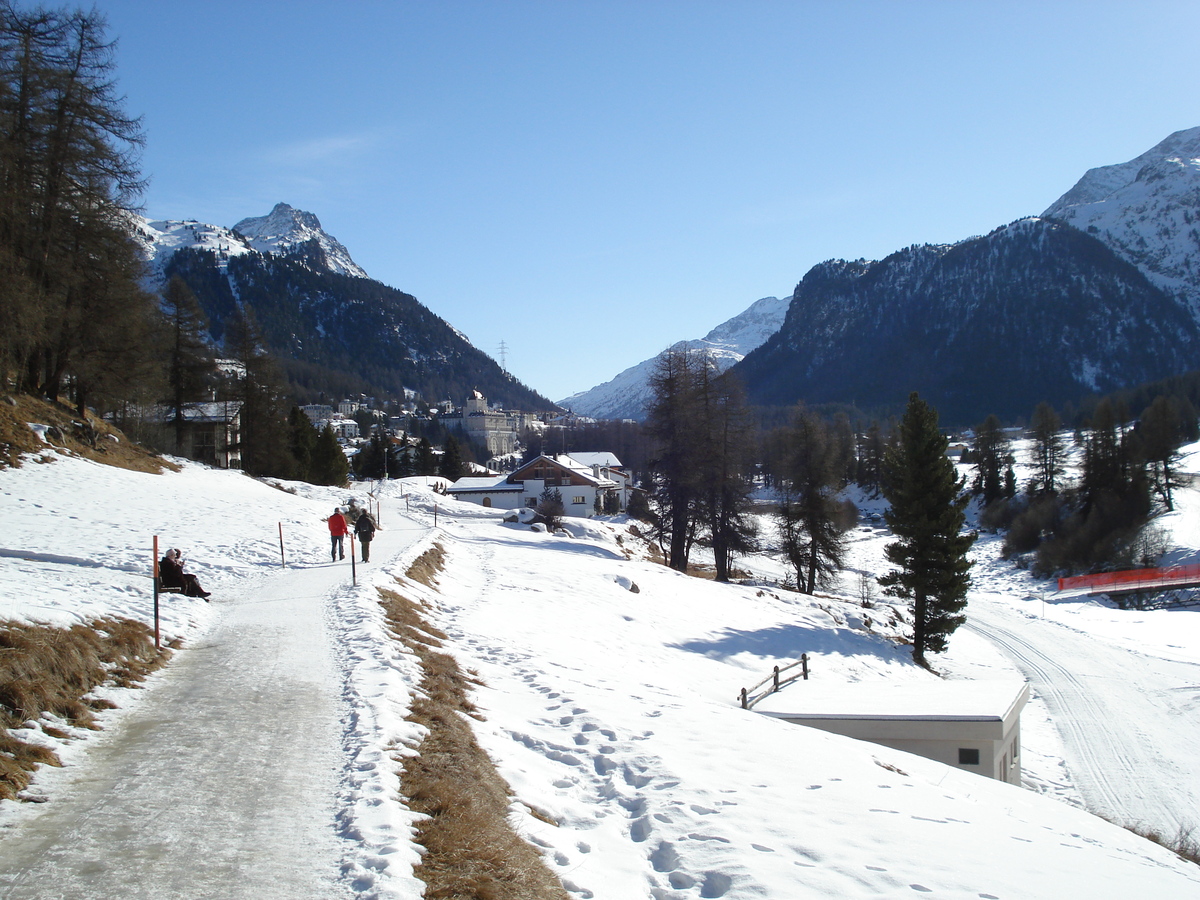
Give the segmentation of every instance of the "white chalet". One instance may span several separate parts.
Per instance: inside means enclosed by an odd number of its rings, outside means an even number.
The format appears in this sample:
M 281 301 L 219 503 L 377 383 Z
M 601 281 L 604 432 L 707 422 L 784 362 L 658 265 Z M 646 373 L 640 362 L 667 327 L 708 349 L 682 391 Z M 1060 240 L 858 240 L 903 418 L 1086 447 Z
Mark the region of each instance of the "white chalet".
M 512 509 L 536 506 L 540 496 L 546 488 L 557 489 L 561 495 L 566 515 L 585 518 L 594 516 L 597 496 L 602 500 L 607 493 L 621 493 L 623 481 L 609 477 L 608 467 L 586 465 L 567 455 L 552 457 L 542 455 L 507 475 L 460 478 L 446 490 L 451 497 L 491 508 Z

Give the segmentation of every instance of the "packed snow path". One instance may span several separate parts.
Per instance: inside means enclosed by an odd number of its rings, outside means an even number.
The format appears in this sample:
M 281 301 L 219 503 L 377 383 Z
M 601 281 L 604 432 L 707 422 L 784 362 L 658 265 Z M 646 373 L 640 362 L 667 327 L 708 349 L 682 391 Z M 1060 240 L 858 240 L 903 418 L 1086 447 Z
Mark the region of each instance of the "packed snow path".
M 1068 770 L 1088 809 L 1119 824 L 1147 827 L 1170 839 L 1200 825 L 1200 795 L 1195 790 L 1194 766 L 1195 748 L 1200 745 L 1200 663 L 1162 658 L 1133 650 L 1037 616 L 1023 614 L 1010 606 L 1011 597 L 981 595 L 972 598 L 967 626 L 993 643 L 1018 666 L 1045 703 L 1066 747 Z
M 235 593 L 214 592 L 217 616 L 211 630 L 182 652 L 154 682 L 147 697 L 109 733 L 100 738 L 71 788 L 47 806 L 46 812 L 5 837 L 0 868 L 0 896 L 7 898 L 255 898 L 259 900 L 328 900 L 359 895 L 342 870 L 353 837 L 342 825 L 339 799 L 345 770 L 352 765 L 341 740 L 347 715 L 330 624 L 330 601 L 351 582 L 350 560 L 344 562 L 308 564 L 264 574 L 234 584 Z M 373 546 L 373 568 L 402 552 L 426 532 L 422 527 L 382 531 Z M 163 602 L 198 603 L 202 601 L 174 596 Z

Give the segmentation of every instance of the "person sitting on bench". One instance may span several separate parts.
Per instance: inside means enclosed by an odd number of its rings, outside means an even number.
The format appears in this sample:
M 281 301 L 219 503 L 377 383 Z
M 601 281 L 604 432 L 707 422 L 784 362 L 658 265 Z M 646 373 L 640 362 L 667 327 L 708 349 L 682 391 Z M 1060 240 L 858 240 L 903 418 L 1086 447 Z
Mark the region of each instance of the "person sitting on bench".
M 185 573 L 181 551 L 177 549 L 170 549 L 160 563 L 160 576 L 162 587 L 173 588 L 180 588 L 185 596 L 201 597 L 207 601 L 211 594 L 203 590 L 194 574 Z

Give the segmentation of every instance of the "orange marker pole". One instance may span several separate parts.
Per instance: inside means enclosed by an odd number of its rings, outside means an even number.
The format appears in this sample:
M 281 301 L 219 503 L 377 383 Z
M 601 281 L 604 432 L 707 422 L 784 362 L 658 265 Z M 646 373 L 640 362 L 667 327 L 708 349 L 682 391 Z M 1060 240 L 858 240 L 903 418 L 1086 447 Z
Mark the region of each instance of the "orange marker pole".
M 153 599 L 155 648 L 160 649 L 160 615 L 159 592 L 159 568 L 158 535 L 153 536 L 153 560 L 152 564 L 153 580 Z

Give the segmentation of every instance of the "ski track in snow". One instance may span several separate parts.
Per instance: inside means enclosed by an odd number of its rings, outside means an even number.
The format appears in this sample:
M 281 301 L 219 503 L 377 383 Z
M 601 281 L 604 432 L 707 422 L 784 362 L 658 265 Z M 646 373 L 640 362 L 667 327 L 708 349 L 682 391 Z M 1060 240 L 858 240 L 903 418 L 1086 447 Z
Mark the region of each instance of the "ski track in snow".
M 991 641 L 1016 663 L 1046 704 L 1068 750 L 1068 768 L 1088 808 L 1120 824 L 1147 826 L 1170 838 L 1200 825 L 1200 798 L 1192 788 L 1187 765 L 1194 757 L 1194 748 L 1200 745 L 1200 719 L 1195 714 L 1200 692 L 1200 664 L 1160 659 L 1107 645 L 1086 634 L 1012 613 L 1002 605 L 974 601 L 967 627 Z M 1162 744 L 1162 735 L 1172 735 L 1171 745 Z M 1046 628 L 1055 629 L 1052 638 L 1043 635 Z M 1131 710 L 1139 711 L 1136 717 L 1126 715 Z

